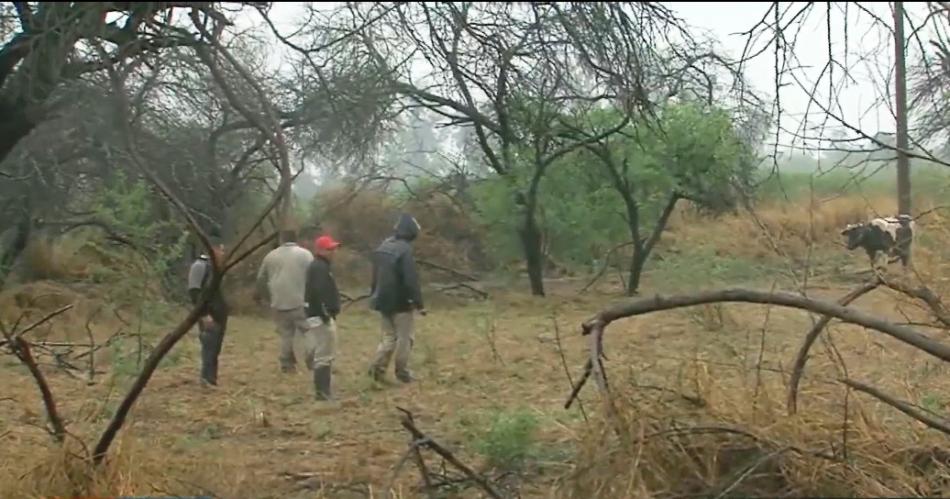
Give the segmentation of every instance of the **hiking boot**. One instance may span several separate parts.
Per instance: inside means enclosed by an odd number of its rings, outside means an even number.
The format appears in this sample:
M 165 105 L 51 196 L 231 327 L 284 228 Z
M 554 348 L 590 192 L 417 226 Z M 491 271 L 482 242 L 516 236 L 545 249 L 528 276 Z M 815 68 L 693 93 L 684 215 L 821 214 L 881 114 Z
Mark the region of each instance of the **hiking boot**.
M 411 373 L 407 371 L 401 372 L 396 372 L 395 377 L 401 382 L 407 384 L 414 382 L 416 379 Z
M 333 399 L 331 388 L 332 372 L 330 366 L 320 366 L 313 369 L 313 376 L 316 400 L 321 401 L 332 401 Z
M 377 384 L 387 386 L 391 386 L 394 384 L 388 379 L 387 379 L 383 371 L 373 368 L 371 368 L 368 373 L 370 378 Z

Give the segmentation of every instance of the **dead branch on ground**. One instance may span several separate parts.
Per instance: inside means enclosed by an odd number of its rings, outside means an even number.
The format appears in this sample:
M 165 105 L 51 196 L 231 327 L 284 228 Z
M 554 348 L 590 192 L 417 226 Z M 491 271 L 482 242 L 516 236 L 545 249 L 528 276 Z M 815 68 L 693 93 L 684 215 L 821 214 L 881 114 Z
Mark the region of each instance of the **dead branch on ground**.
M 738 288 L 668 296 L 656 296 L 616 305 L 600 312 L 582 325 L 583 334 L 589 337 L 589 355 L 588 364 L 602 393 L 607 393 L 607 382 L 602 363 L 603 355 L 603 338 L 606 327 L 615 320 L 660 311 L 712 303 L 732 302 L 737 303 L 770 304 L 814 312 L 881 332 L 943 360 L 950 361 L 950 347 L 923 334 L 912 328 L 894 324 L 864 312 L 822 300 L 818 300 L 786 292 L 769 292 Z M 584 376 L 575 391 L 579 390 L 588 376 Z
M 441 271 L 451 275 L 456 278 L 463 281 L 474 282 L 480 281 L 477 277 L 452 269 L 451 268 L 421 259 L 417 259 L 416 261 L 419 265 L 431 268 L 435 270 Z
M 410 455 L 414 445 L 417 449 L 420 447 L 426 447 L 434 452 L 460 471 L 469 479 L 476 484 L 490 497 L 494 499 L 502 499 L 502 497 L 489 482 L 455 457 L 452 453 L 419 430 L 415 424 L 413 414 L 409 411 L 400 407 L 396 408 L 404 414 L 401 418 L 401 425 L 409 432 L 413 439 L 409 450 L 403 459 L 404 462 Z M 393 479 L 395 481 L 395 473 Z
M 895 399 L 873 387 L 851 379 L 842 379 L 841 382 L 854 389 L 870 395 L 929 427 L 937 430 L 945 434 L 950 435 L 950 421 L 943 420 L 943 422 L 916 409 L 906 402 Z
M 488 293 L 465 283 L 460 282 L 455 284 L 447 285 L 434 285 L 433 287 L 436 291 L 441 292 L 445 292 L 454 290 L 458 289 L 462 289 L 469 290 L 482 300 L 488 299 L 489 295 Z
M 789 381 L 787 396 L 787 411 L 790 416 L 797 412 L 797 400 L 798 390 L 810 349 L 820 334 L 832 319 L 830 315 L 825 315 L 818 321 L 806 335 L 795 359 Z M 837 301 L 840 306 L 847 306 L 860 297 L 877 288 L 881 283 L 879 278 L 866 283 L 850 292 Z

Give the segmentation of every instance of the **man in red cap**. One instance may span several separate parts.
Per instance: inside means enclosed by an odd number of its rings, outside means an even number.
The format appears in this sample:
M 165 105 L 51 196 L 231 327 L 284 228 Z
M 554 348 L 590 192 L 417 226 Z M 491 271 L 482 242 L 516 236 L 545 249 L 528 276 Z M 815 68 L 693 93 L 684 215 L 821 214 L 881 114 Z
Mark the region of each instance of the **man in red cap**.
M 315 257 L 308 267 L 305 294 L 309 330 L 316 343 L 313 360 L 313 375 L 316 399 L 328 401 L 333 399 L 331 388 L 331 371 L 335 353 L 336 333 L 336 325 L 335 320 L 341 309 L 339 292 L 331 271 L 331 262 L 336 249 L 342 244 L 325 234 L 315 240 L 313 247 Z

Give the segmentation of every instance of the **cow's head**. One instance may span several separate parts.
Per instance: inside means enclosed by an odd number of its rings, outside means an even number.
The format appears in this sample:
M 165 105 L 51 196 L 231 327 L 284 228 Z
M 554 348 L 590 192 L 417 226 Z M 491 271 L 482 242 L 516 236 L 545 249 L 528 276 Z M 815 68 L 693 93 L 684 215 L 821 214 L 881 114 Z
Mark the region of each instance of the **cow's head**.
M 869 230 L 868 226 L 862 223 L 856 224 L 849 224 L 840 234 L 846 237 L 846 246 L 848 250 L 852 250 L 860 246 L 864 238 L 867 234 Z

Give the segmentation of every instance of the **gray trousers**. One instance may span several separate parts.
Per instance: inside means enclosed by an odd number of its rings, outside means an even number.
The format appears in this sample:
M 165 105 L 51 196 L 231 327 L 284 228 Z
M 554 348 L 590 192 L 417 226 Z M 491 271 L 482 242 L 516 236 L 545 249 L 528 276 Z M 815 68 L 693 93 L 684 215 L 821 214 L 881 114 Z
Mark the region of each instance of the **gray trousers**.
M 305 309 L 301 307 L 296 309 L 286 310 L 275 310 L 274 315 L 277 331 L 280 337 L 280 349 L 279 360 L 282 371 L 293 371 L 296 367 L 296 359 L 294 351 L 294 339 L 299 336 L 304 340 L 304 358 L 308 369 L 313 369 L 313 357 L 315 346 L 315 342 L 307 320 Z
M 312 362 L 313 368 L 326 367 L 331 366 L 335 358 L 336 346 L 336 321 L 332 319 L 325 323 L 318 317 L 313 317 L 308 319 L 309 333 L 312 337 L 314 342 L 314 349 L 312 357 Z
M 412 312 L 390 314 L 381 314 L 381 328 L 382 336 L 373 361 L 371 365 L 371 371 L 380 374 L 385 371 L 394 353 L 395 355 L 395 372 L 398 378 L 411 374 L 408 367 L 410 355 L 414 340 L 414 318 Z

